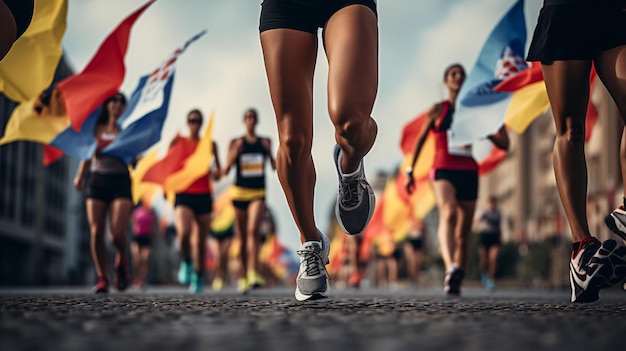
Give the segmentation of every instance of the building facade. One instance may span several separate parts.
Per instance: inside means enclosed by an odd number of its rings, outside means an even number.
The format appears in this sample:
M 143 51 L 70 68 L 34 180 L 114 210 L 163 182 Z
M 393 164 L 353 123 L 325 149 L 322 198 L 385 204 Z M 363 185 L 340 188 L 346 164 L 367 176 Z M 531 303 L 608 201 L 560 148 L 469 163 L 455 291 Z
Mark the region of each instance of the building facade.
M 84 202 L 80 193 L 74 191 L 72 181 L 78 163 L 68 157 L 63 157 L 48 167 L 43 167 L 43 146 L 37 143 L 27 142 L 14 142 L 0 147 L 0 285 L 18 285 L 71 283 L 81 281 L 86 261 L 89 257 L 89 237 L 84 217 Z M 4 129 L 12 111 L 16 104 L 0 95 L 0 134 L 4 134 Z M 55 81 L 59 81 L 73 73 L 62 58 L 55 76 Z

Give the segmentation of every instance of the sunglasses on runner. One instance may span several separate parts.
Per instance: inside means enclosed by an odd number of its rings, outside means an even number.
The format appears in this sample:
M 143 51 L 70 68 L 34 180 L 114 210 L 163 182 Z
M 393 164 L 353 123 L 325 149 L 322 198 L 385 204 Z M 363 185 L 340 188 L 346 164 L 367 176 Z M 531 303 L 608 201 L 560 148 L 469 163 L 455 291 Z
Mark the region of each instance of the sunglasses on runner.
M 202 124 L 202 120 L 200 119 L 189 119 L 188 122 L 188 124 L 195 124 L 199 125 Z

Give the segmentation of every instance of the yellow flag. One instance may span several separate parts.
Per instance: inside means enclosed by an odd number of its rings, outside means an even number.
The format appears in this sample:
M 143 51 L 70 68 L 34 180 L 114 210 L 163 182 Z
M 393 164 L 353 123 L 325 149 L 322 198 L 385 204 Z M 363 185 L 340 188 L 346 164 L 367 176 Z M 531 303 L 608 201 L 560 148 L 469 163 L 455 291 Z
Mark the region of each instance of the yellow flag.
M 550 106 L 544 82 L 540 81 L 529 85 L 513 93 L 511 101 L 505 117 L 505 124 L 519 134 L 522 134 L 530 124 L 534 120 L 547 110 Z
M 152 190 L 159 187 L 159 185 L 153 183 L 143 182 L 141 180 L 145 174 L 158 160 L 158 150 L 155 149 L 139 160 L 134 170 L 131 171 L 132 189 L 133 201 L 136 205 L 143 197 L 145 193 L 146 194 Z
M 406 234 L 410 212 L 409 206 L 400 197 L 397 190 L 394 178 L 390 178 L 387 182 L 382 195 L 384 199 L 383 216 L 383 226 L 391 232 L 395 239 L 401 240 L 403 234 Z
M 44 144 L 49 144 L 56 136 L 67 128 L 69 124 L 69 119 L 64 115 L 59 115 L 54 112 L 47 106 L 40 106 L 38 96 L 26 102 L 21 103 L 18 107 L 15 108 L 6 126 L 5 133 L 0 141 L 0 145 L 6 144 L 20 140 L 38 142 Z M 35 109 L 36 106 L 41 109 L 39 113 Z
M 195 181 L 202 176 L 207 174 L 212 162 L 213 152 L 212 133 L 214 117 L 214 113 L 211 113 L 206 131 L 200 140 L 196 149 L 187 159 L 182 169 L 169 176 L 166 180 L 164 185 L 164 189 L 169 192 L 181 193 L 185 190 Z
M 25 102 L 37 96 L 51 84 L 58 64 L 62 54 L 61 42 L 66 29 L 67 5 L 67 0 L 35 0 L 33 18 L 31 23 L 27 30 L 14 44 L 9 52 L 0 63 L 0 92 L 10 99 L 17 102 Z

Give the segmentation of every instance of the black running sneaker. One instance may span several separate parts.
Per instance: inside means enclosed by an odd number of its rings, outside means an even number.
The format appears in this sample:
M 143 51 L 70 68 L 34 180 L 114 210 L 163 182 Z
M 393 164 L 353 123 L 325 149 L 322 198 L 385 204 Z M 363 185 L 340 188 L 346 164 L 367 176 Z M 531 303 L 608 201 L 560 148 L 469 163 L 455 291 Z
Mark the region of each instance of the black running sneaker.
M 363 161 L 362 160 L 355 175 L 346 176 L 342 175 L 340 164 L 340 158 L 341 150 L 338 145 L 335 145 L 334 154 L 334 161 L 339 180 L 339 189 L 335 212 L 339 224 L 344 232 L 352 235 L 361 233 L 367 225 L 372 217 L 375 206 L 375 195 L 373 190 L 366 178 L 364 170 Z
M 581 241 L 577 251 L 572 252 L 570 267 L 570 280 L 572 291 L 571 301 L 577 303 L 595 302 L 599 297 L 599 290 L 622 282 L 626 276 L 626 247 L 611 239 L 601 243 L 595 237 L 586 237 Z
M 121 264 L 116 267 L 115 268 L 115 285 L 118 291 L 122 292 L 126 290 L 130 284 L 130 279 L 129 272 L 127 268 L 126 264 Z
M 446 273 L 444 280 L 444 292 L 448 295 L 455 296 L 459 296 L 461 293 L 461 285 L 465 274 L 463 270 L 459 268 L 453 268 Z
M 613 232 L 618 235 L 624 240 L 626 240 L 626 212 L 623 205 L 615 209 L 610 214 L 605 217 L 605 222 L 608 228 Z

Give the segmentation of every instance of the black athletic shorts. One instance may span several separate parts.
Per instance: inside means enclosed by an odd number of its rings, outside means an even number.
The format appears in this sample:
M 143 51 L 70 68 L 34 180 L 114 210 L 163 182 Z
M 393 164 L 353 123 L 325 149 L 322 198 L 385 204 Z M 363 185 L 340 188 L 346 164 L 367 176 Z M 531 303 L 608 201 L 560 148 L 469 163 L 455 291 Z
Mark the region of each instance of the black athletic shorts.
M 407 241 L 412 247 L 415 250 L 421 250 L 421 249 L 423 246 L 423 239 L 421 238 L 408 238 Z
M 151 244 L 151 236 L 136 236 L 133 238 L 136 243 L 137 243 L 139 247 L 149 247 Z
M 492 246 L 496 245 L 500 245 L 501 239 L 500 241 L 501 234 L 500 236 L 500 232 L 482 232 L 481 231 L 479 240 L 481 245 L 482 246 L 488 249 Z
M 86 198 L 97 199 L 109 203 L 116 199 L 128 199 L 132 201 L 131 182 L 129 174 L 109 174 L 91 173 L 88 180 L 85 195 Z
M 17 39 L 26 31 L 32 20 L 34 7 L 34 0 L 4 0 L 4 2 L 12 13 L 16 23 L 17 33 Z
M 626 45 L 626 0 L 545 0 L 538 19 L 527 57 L 527 61 L 540 61 L 544 63 L 550 63 L 556 60 L 593 60 L 600 53 L 619 46 Z
M 272 29 L 285 28 L 297 30 L 316 34 L 318 29 L 323 27 L 333 14 L 346 6 L 358 4 L 368 6 L 377 16 L 377 8 L 375 0 L 263 0 L 260 18 L 259 31 L 261 32 Z
M 210 236 L 219 241 L 225 240 L 226 239 L 233 238 L 235 234 L 234 225 L 232 225 L 227 229 L 223 231 L 218 232 L 211 230 L 210 232 Z
M 478 171 L 456 170 L 436 169 L 434 173 L 434 180 L 447 180 L 452 184 L 456 191 L 456 199 L 459 201 L 472 201 L 477 199 L 478 191 Z
M 211 193 L 197 194 L 188 194 L 183 193 L 179 194 L 176 194 L 174 207 L 181 206 L 185 206 L 189 208 L 193 211 L 196 216 L 211 213 L 213 209 L 213 199 Z

